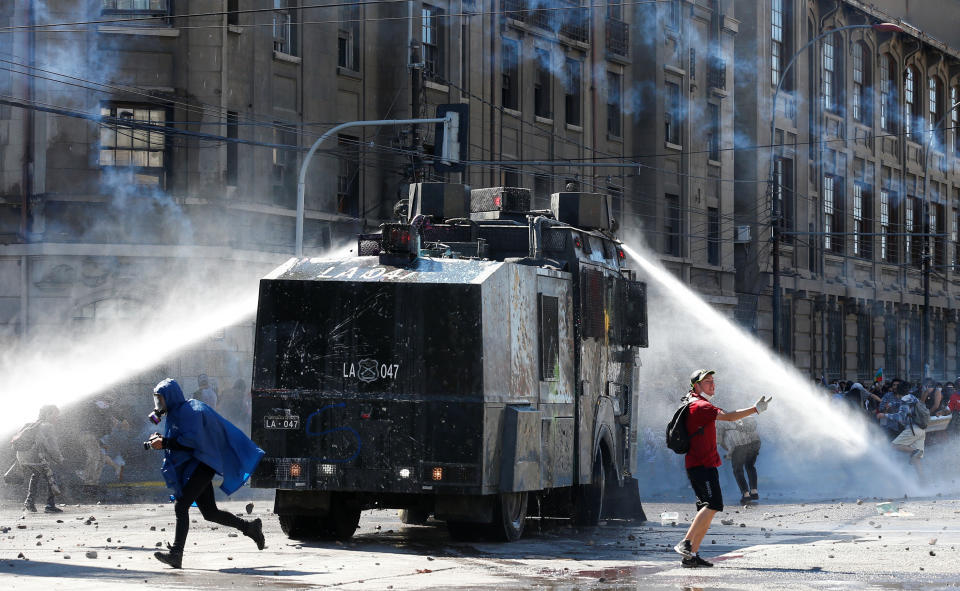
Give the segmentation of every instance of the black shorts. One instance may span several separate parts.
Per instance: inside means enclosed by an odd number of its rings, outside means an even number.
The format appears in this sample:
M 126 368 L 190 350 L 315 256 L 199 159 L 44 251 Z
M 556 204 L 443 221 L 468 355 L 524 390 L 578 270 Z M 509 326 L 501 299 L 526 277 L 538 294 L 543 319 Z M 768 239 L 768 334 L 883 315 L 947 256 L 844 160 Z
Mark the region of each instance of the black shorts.
M 687 469 L 688 477 L 697 498 L 696 506 L 698 511 L 704 507 L 720 512 L 723 511 L 723 503 L 722 494 L 719 482 L 719 474 L 716 467 L 707 467 L 700 466 Z

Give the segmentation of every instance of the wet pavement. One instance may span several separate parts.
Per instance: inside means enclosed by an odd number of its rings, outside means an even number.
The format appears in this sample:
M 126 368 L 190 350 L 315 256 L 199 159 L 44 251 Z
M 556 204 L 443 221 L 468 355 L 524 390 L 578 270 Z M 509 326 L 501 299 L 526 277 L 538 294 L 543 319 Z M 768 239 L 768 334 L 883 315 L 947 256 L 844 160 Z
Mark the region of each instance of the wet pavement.
M 6 589 L 104 590 L 145 583 L 175 589 L 414 589 L 711 589 L 775 590 L 784 589 L 927 589 L 960 588 L 960 499 L 854 499 L 801 503 L 763 503 L 748 507 L 729 507 L 716 518 L 700 552 L 717 565 L 710 569 L 682 569 L 673 549 L 693 515 L 690 503 L 646 503 L 645 510 L 652 520 L 667 510 L 679 512 L 679 524 L 606 522 L 597 528 L 575 528 L 561 520 L 530 520 L 525 537 L 513 544 L 453 541 L 440 523 L 417 526 L 402 525 L 393 511 L 365 511 L 356 537 L 348 543 L 293 541 L 283 536 L 269 500 L 255 500 L 251 515 L 246 514 L 247 500 L 221 503 L 221 507 L 247 518 L 262 518 L 268 547 L 258 552 L 252 541 L 224 527 L 205 522 L 195 508 L 183 570 L 173 570 L 155 561 L 152 553 L 172 539 L 174 520 L 172 504 L 67 505 L 61 515 L 24 514 L 19 506 L 8 502 L 0 507 L 0 580 Z M 895 514 L 879 515 L 875 504 L 890 500 Z

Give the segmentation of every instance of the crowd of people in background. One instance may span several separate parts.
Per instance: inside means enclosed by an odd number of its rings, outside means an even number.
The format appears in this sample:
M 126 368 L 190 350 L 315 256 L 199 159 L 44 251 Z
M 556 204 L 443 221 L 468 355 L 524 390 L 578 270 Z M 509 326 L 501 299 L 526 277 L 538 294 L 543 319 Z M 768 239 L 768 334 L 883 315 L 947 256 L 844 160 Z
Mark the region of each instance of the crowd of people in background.
M 960 379 L 943 383 L 928 379 L 921 382 L 913 383 L 895 377 L 886 381 L 878 378 L 868 388 L 859 382 L 835 380 L 827 384 L 823 379 L 816 380 L 817 385 L 824 387 L 834 403 L 849 405 L 854 411 L 863 413 L 886 435 L 894 451 L 907 454 L 910 462 L 921 473 L 920 462 L 924 454 L 927 432 L 931 423 L 948 423 L 946 428 L 951 432 L 960 433 L 960 392 L 957 387 Z

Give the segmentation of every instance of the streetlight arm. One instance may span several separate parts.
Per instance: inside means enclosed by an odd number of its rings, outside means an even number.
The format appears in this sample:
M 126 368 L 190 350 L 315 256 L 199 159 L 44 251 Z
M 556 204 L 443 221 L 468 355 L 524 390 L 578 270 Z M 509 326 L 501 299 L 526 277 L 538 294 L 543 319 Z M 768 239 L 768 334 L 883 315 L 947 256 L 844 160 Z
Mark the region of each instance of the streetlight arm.
M 425 118 L 421 119 L 381 120 L 354 121 L 341 124 L 330 129 L 314 142 L 304 159 L 299 170 L 297 190 L 296 234 L 295 255 L 298 259 L 303 256 L 303 232 L 305 201 L 305 183 L 307 171 L 312 158 L 319 147 L 323 142 L 334 134 L 346 128 L 370 126 L 395 126 L 419 123 L 437 123 L 445 121 L 445 118 Z

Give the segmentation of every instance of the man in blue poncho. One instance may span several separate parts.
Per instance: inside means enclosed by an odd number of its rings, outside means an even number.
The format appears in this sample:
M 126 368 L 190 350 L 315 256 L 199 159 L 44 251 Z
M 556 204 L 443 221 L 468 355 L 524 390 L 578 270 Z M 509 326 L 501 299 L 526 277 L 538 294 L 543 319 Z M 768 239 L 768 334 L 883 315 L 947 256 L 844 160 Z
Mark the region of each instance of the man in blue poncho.
M 195 501 L 205 520 L 238 529 L 246 536 L 254 540 L 261 551 L 265 546 L 261 520 L 245 521 L 228 512 L 219 509 L 215 502 L 212 480 L 215 473 L 223 477 L 222 490 L 229 495 L 239 489 L 254 471 L 264 452 L 240 430 L 200 400 L 186 400 L 178 383 L 169 378 L 160 382 L 154 390 L 155 409 L 150 418 L 156 424 L 165 416 L 166 421 L 164 434 L 154 433 L 148 442 L 153 449 L 163 449 L 165 455 L 161 471 L 168 487 L 174 492 L 176 522 L 175 539 L 168 552 L 155 552 L 154 557 L 174 568 L 180 568 L 189 526 L 189 508 Z

